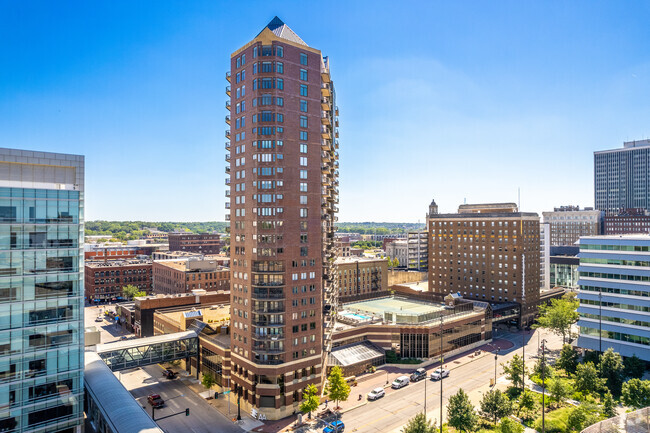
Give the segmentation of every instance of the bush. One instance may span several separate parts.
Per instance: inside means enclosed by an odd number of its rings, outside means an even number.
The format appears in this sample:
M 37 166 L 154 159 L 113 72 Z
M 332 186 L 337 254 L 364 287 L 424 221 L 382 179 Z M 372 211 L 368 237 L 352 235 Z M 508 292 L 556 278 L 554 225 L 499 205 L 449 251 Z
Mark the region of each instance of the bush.
M 552 411 L 546 414 L 545 415 L 545 433 L 566 433 L 568 430 L 568 418 L 573 408 L 571 407 L 567 407 Z M 539 431 L 542 431 L 542 421 L 541 416 L 534 421 L 534 428 Z

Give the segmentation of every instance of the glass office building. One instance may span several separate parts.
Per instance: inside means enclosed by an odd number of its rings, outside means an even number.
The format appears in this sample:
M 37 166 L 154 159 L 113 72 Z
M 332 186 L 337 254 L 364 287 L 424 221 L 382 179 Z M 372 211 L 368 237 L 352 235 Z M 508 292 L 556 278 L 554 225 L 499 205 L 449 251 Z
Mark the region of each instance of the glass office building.
M 84 156 L 47 153 L 0 148 L 0 432 L 80 432 L 83 421 L 83 230 Z

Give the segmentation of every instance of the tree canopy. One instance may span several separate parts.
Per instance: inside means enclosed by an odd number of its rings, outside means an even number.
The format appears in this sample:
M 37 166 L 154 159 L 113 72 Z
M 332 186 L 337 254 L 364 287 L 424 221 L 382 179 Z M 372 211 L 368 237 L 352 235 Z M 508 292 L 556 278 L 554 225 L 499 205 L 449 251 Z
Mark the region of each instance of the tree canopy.
M 597 369 L 592 362 L 588 362 L 577 365 L 575 380 L 575 390 L 586 394 L 599 392 L 602 388 L 604 384 L 604 380 L 599 377 Z
M 600 357 L 599 370 L 600 368 L 600 376 L 605 380 L 605 384 L 612 394 L 616 396 L 620 395 L 624 376 L 624 367 L 621 356 L 611 348 L 608 348 Z
M 532 327 L 547 329 L 556 334 L 561 335 L 563 339 L 563 343 L 566 343 L 567 336 L 571 338 L 571 326 L 577 322 L 579 316 L 577 310 L 579 303 L 576 299 L 568 297 L 564 297 L 560 299 L 552 299 L 550 304 L 544 304 L 539 307 L 539 316 L 536 324 Z
M 523 387 L 524 374 L 528 374 L 527 368 L 525 368 L 524 363 L 522 357 L 517 354 L 516 353 L 509 362 L 502 364 L 504 372 L 506 373 L 506 378 L 511 381 L 513 387 L 518 388 Z
M 318 408 L 319 404 L 320 405 L 318 388 L 315 385 L 311 384 L 308 385 L 303 394 L 303 400 L 300 405 L 300 410 L 303 412 L 308 413 L 310 420 L 311 418 L 311 413 Z
M 638 409 L 650 406 L 650 380 L 641 380 L 634 377 L 622 385 L 622 400 L 625 405 L 633 408 Z
M 498 419 L 502 418 L 511 414 L 512 412 L 512 405 L 507 396 L 499 390 L 490 390 L 484 394 L 480 404 L 481 413 L 485 418 L 492 419 L 495 425 Z
M 136 297 L 147 296 L 146 292 L 142 291 L 137 287 L 129 284 L 129 285 L 123 287 L 122 290 L 123 297 L 130 300 Z
M 578 353 L 574 350 L 572 346 L 568 344 L 564 344 L 561 351 L 558 359 L 556 362 L 555 366 L 564 370 L 568 374 L 575 374 L 578 363 Z
M 449 399 L 447 410 L 448 422 L 449 425 L 462 432 L 474 432 L 478 421 L 478 417 L 474 407 L 471 403 L 467 394 L 461 388 L 456 394 L 451 396 Z
M 345 380 L 341 368 L 338 366 L 334 366 L 331 370 L 328 378 L 325 391 L 331 400 L 335 401 L 337 407 L 339 401 L 345 401 L 349 396 L 350 392 L 350 388 L 349 384 Z
M 402 430 L 402 433 L 436 433 L 436 427 L 432 424 L 430 420 L 427 420 L 425 414 L 422 412 L 416 414 L 413 418 L 409 419 L 407 423 Z

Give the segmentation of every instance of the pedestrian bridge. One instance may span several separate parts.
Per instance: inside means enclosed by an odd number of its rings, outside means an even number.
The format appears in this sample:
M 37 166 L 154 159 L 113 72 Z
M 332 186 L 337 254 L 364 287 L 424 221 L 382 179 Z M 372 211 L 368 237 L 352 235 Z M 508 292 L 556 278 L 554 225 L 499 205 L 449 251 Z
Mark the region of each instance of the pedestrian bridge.
M 97 345 L 96 352 L 108 367 L 114 372 L 153 364 L 198 357 L 198 333 L 196 329 L 182 332 L 144 338 L 140 338 Z

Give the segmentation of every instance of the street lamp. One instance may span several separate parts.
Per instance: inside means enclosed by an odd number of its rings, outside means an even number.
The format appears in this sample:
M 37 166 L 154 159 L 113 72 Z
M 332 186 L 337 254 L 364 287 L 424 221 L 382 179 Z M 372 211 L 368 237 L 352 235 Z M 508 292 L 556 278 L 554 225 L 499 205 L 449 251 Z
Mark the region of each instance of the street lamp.
M 440 433 L 443 433 L 443 360 L 444 362 L 443 355 L 443 317 L 441 314 L 440 319 Z
M 545 346 L 547 342 L 544 338 L 541 343 L 542 353 L 542 433 L 545 433 Z
M 602 353 L 602 287 L 599 286 L 599 352 Z
M 496 348 L 494 359 L 495 361 L 495 371 L 494 386 L 496 390 L 497 376 L 497 366 L 498 354 L 500 350 L 499 348 Z

